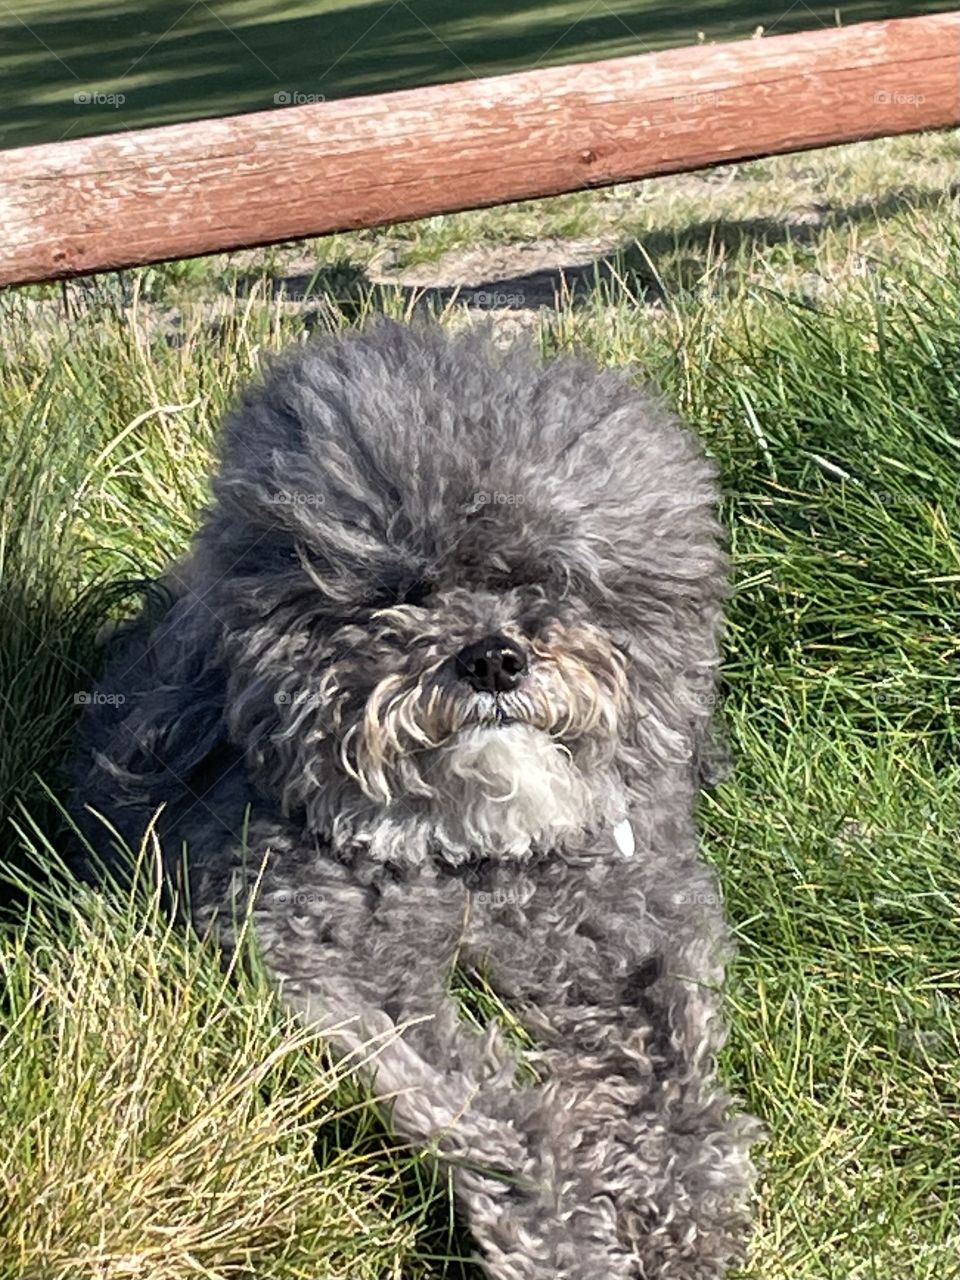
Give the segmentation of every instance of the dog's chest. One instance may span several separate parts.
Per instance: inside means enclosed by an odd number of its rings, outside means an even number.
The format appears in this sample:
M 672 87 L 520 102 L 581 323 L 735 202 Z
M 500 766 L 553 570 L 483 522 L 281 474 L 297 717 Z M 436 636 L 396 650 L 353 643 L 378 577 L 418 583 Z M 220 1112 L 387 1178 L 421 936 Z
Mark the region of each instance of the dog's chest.
M 395 936 L 400 933 L 421 934 L 428 920 L 435 931 L 442 932 L 455 948 L 469 942 L 487 942 L 497 934 L 528 929 L 532 919 L 543 910 L 544 888 L 533 869 L 516 863 L 497 860 L 477 860 L 471 864 L 453 869 L 435 868 L 380 888 L 375 914 L 375 923 Z

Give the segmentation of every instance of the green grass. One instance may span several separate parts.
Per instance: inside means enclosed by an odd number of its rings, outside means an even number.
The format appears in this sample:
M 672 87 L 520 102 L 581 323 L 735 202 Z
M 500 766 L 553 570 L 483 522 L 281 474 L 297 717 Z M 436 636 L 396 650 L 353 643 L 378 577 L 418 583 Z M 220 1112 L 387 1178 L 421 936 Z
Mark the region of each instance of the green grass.
M 83 889 L 70 902 L 64 894 L 34 895 L 32 921 L 0 940 L 0 964 L 7 990 L 0 1062 L 6 1120 L 0 1162 L 0 1204 L 7 1229 L 0 1259 L 3 1280 L 50 1277 L 174 1280 L 187 1276 L 322 1276 L 342 1280 L 421 1275 L 433 1249 L 449 1253 L 450 1232 L 442 1230 L 447 1194 L 442 1175 L 389 1138 L 348 1073 L 357 1061 L 331 1066 L 316 1036 L 279 1012 L 268 984 L 253 963 L 223 971 L 209 947 L 175 929 L 154 892 L 114 905 Z
M 777 0 L 697 0 L 680 7 L 645 0 L 553 0 L 548 4 L 518 4 L 513 0 L 472 0 L 459 6 L 443 0 L 288 0 L 279 6 L 264 0 L 216 0 L 216 4 L 147 0 L 134 6 L 110 0 L 21 0 L 0 10 L 0 147 L 12 147 L 206 117 L 274 109 L 277 103 L 340 98 L 633 54 L 706 40 L 746 39 L 759 27 L 775 35 L 953 9 L 952 0 L 804 0 L 803 4 Z
M 617 189 L 621 207 L 643 208 L 639 244 L 624 241 L 580 296 L 525 317 L 547 352 L 580 346 L 659 385 L 720 461 L 735 569 L 722 706 L 739 762 L 735 775 L 701 804 L 706 853 L 717 864 L 740 947 L 728 989 L 732 1034 L 722 1070 L 768 1128 L 748 1280 L 942 1280 L 960 1275 L 960 872 L 955 833 L 960 822 L 960 244 L 955 201 L 935 187 L 956 137 L 916 140 L 927 162 L 922 190 L 905 191 L 890 143 L 732 169 L 715 193 L 667 184 Z M 9 991 L 0 1011 L 0 1280 L 123 1280 L 127 1277 L 461 1279 L 466 1241 L 453 1230 L 446 1190 L 413 1153 L 398 1150 L 356 1088 L 329 1067 L 314 1040 L 277 1010 L 255 969 L 223 978 L 209 949 L 169 929 L 151 901 L 111 907 L 86 891 L 53 914 L 41 902 L 0 940 Z M 487 212 L 448 228 L 425 225 L 193 266 L 151 269 L 68 290 L 27 290 L 0 298 L 0 613 L 0 800 L 24 835 L 7 834 L 7 859 L 48 858 L 21 805 L 49 832 L 58 820 L 33 771 L 53 781 L 78 696 L 90 687 L 95 628 L 127 607 L 108 584 L 155 571 L 183 548 L 204 497 L 211 434 L 224 406 L 264 353 L 315 328 L 352 322 L 375 308 L 405 314 L 416 302 L 410 286 L 369 286 L 377 257 L 406 243 L 427 263 L 495 243 L 496 215 Z M 794 208 L 799 187 L 865 207 L 862 218 L 811 223 L 799 237 L 774 212 Z M 503 241 L 567 216 L 559 202 L 502 211 Z M 320 266 L 312 296 L 292 303 L 274 290 L 293 258 Z M 472 1017 L 491 1015 L 489 992 L 469 998 Z M 602 222 L 611 195 L 585 196 Z M 444 323 L 470 320 L 454 300 Z M 695 230 L 715 216 L 713 238 Z

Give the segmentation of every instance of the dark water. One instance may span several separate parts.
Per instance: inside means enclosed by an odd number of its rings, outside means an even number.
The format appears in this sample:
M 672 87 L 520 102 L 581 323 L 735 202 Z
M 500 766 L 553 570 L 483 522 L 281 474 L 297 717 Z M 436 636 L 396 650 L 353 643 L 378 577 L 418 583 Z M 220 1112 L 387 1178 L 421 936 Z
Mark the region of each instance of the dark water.
M 97 0 L 14 0 L 0 6 L 0 148 L 203 117 L 269 109 L 291 101 L 340 98 L 529 68 L 631 54 L 696 42 L 698 31 L 717 41 L 747 36 L 762 24 L 769 35 L 836 25 L 834 5 L 784 0 L 775 3 L 710 0 L 668 6 L 633 0 L 542 0 L 524 5 L 516 0 L 313 0 L 278 5 L 259 0 L 149 0 L 142 4 L 103 3 Z M 956 9 L 956 3 L 900 3 L 857 0 L 838 6 L 843 23 Z

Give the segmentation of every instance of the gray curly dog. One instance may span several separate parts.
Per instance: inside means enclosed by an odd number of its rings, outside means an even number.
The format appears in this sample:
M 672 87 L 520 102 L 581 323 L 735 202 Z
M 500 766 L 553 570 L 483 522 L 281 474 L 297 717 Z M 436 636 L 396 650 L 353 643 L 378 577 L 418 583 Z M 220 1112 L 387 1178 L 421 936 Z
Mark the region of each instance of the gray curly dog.
M 735 1113 L 714 1072 L 724 1033 L 718 992 L 730 947 L 714 875 L 699 857 L 692 810 L 713 751 L 711 731 L 726 565 L 715 509 L 715 474 L 694 437 L 626 377 L 573 357 L 544 362 L 523 344 L 501 352 L 483 335 L 384 322 L 283 355 L 227 418 L 213 499 L 187 557 L 168 573 L 165 600 L 123 633 L 100 691 L 81 721 L 77 795 L 81 826 L 103 846 L 102 813 L 134 849 L 152 818 L 172 872 L 187 848 L 191 910 L 198 929 L 216 928 L 229 952 L 236 916 L 249 909 L 261 952 L 287 1003 L 328 1034 L 336 1053 L 361 1056 L 397 1132 L 443 1161 L 489 1277 L 499 1280 L 715 1280 L 741 1255 L 748 1222 L 756 1122 Z M 454 968 L 481 973 L 530 1034 L 537 1083 L 518 1083 L 516 1051 L 496 1026 L 475 1032 L 448 990 Z

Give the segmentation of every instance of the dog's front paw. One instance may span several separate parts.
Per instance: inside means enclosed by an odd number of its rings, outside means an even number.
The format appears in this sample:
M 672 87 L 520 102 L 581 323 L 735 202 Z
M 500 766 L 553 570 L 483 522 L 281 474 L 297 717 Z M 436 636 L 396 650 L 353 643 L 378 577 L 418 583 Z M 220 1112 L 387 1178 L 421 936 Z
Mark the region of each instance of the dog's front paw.
M 536 1164 L 500 1199 L 473 1198 L 467 1203 L 471 1230 L 483 1252 L 486 1272 L 492 1280 L 636 1280 L 635 1257 L 617 1238 L 615 1208 L 603 1198 L 590 1204 L 579 1200 L 572 1184 L 557 1185 L 550 1168 Z

